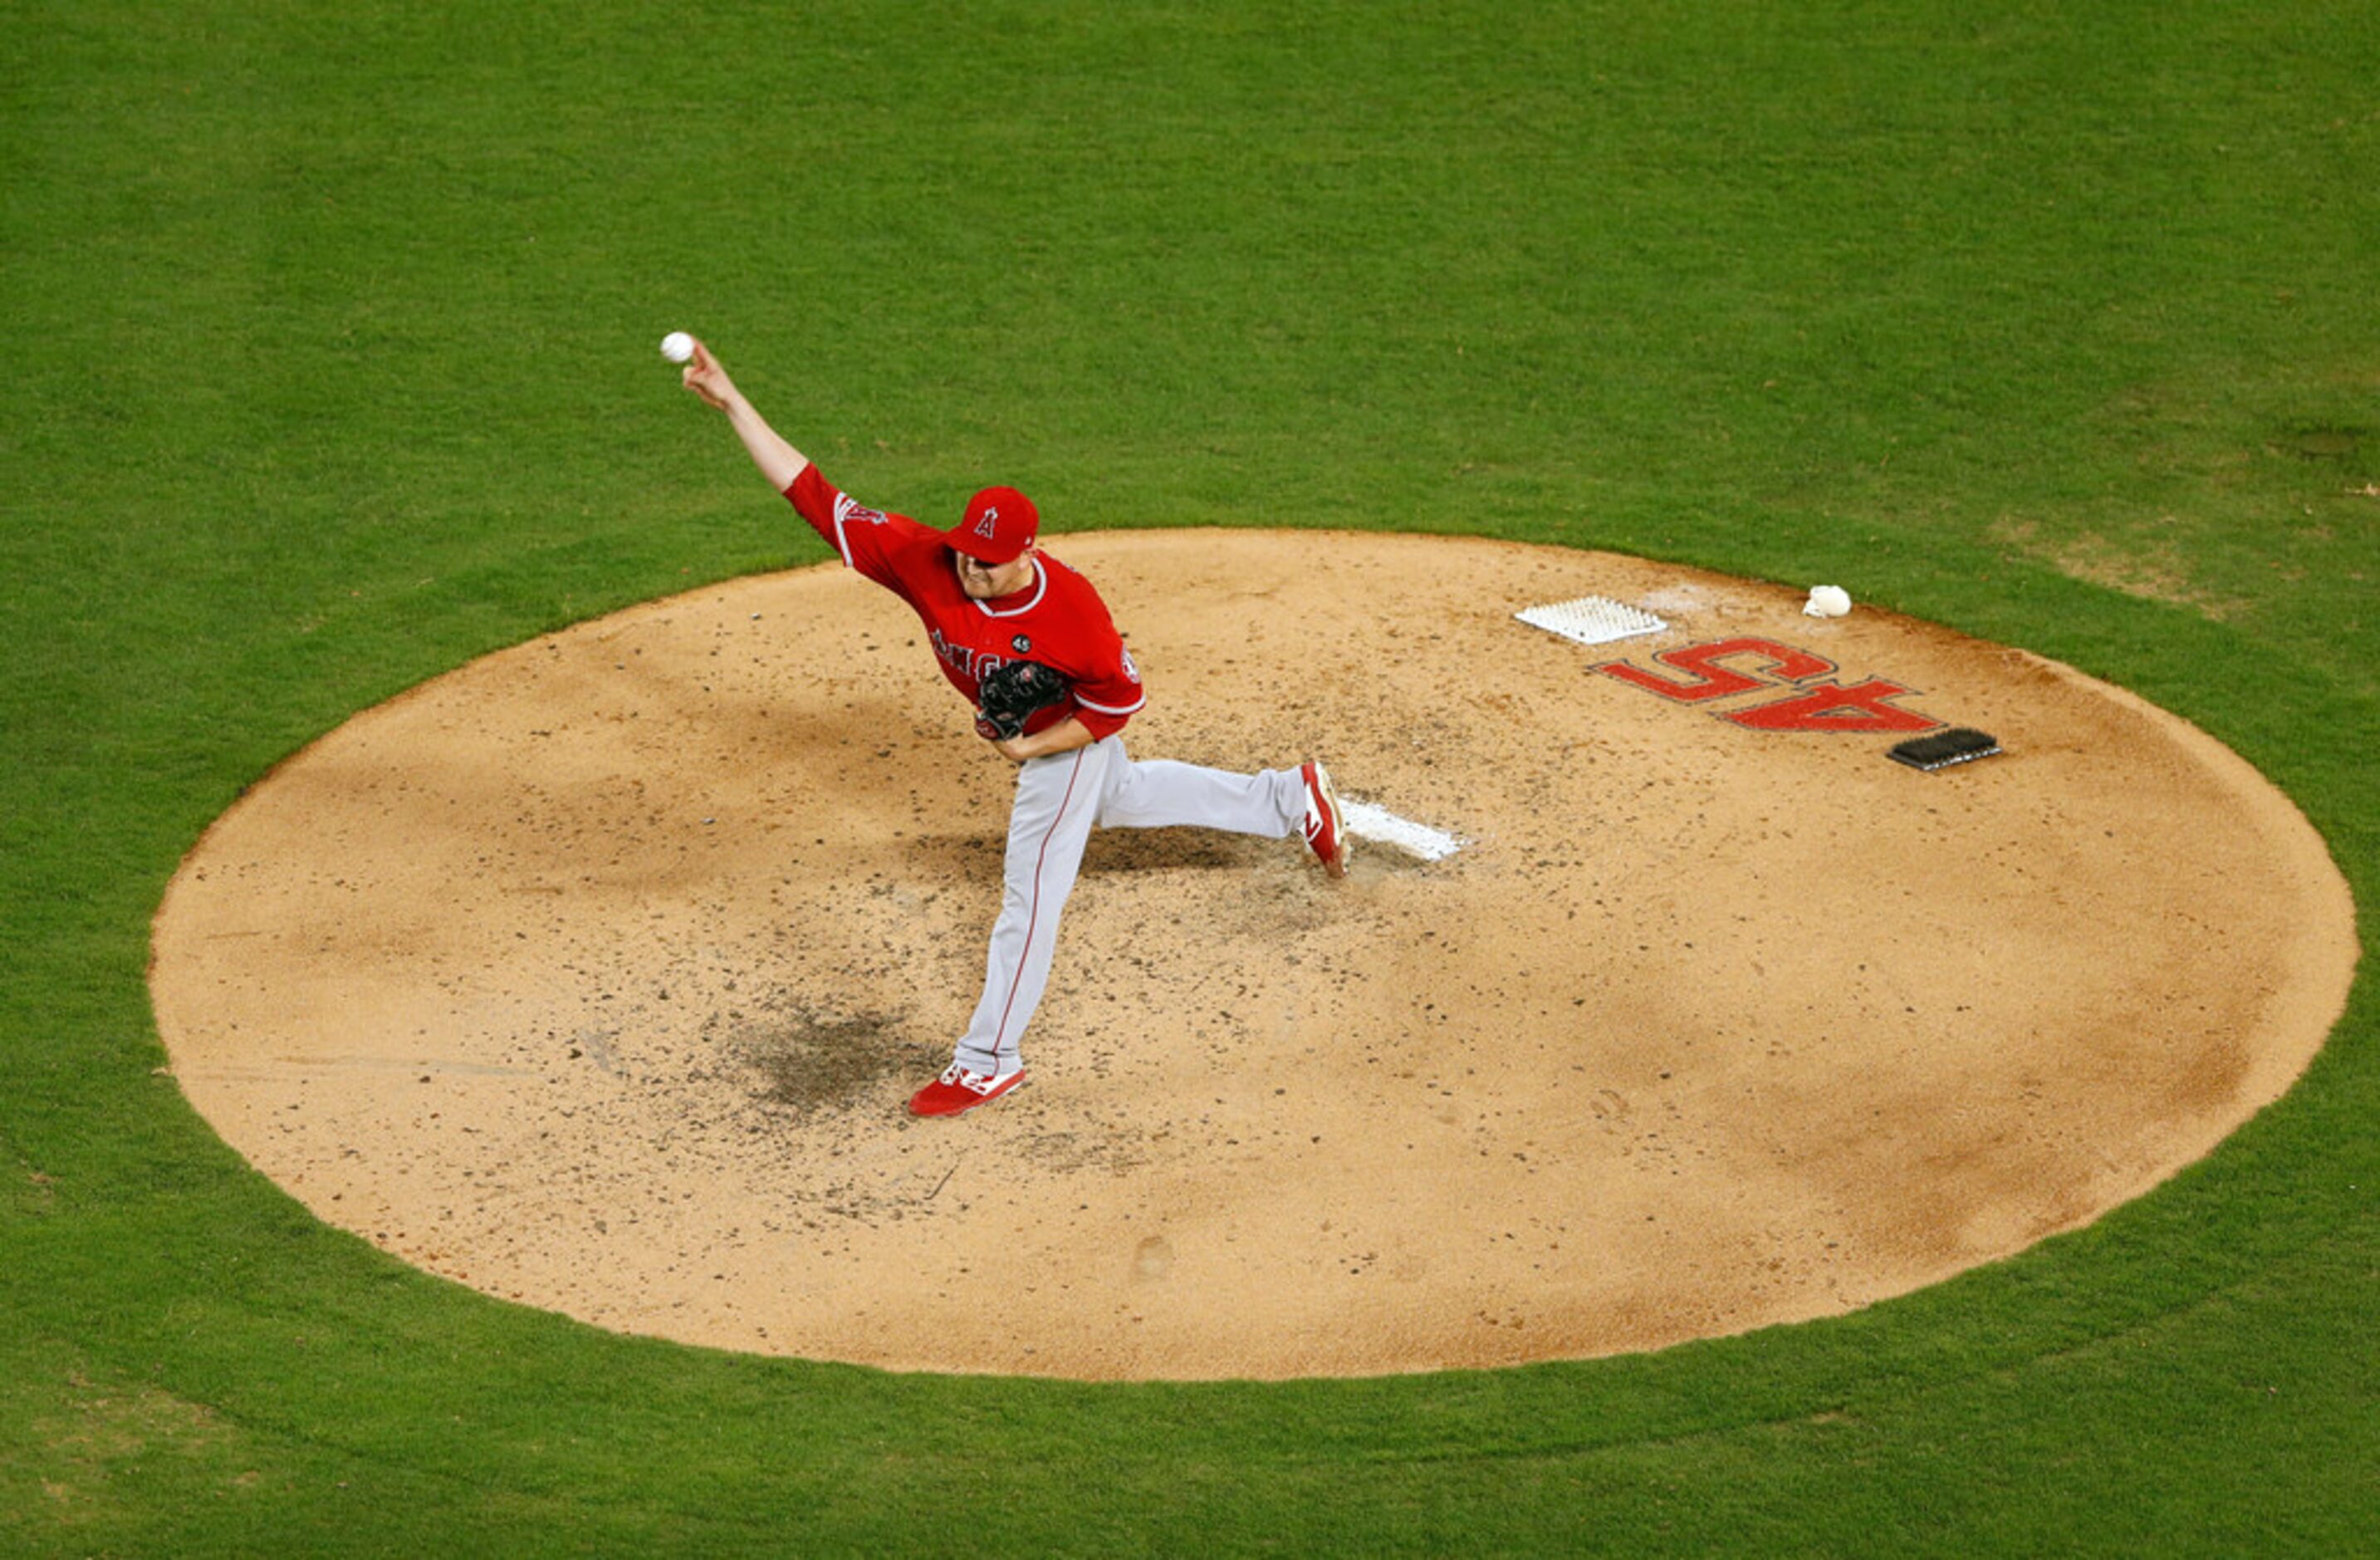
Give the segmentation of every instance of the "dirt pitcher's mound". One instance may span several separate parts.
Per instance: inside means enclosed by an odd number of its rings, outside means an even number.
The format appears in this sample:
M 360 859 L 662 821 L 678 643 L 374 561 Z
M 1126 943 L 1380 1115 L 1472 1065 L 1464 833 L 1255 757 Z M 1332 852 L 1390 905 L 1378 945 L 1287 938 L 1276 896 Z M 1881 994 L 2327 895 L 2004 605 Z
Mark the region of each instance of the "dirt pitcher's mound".
M 1298 844 L 1183 832 L 1095 835 L 1017 1094 L 956 1121 L 908 1119 L 905 1098 L 943 1065 L 980 984 L 1012 777 L 934 671 L 905 607 L 834 566 L 701 590 L 494 654 L 353 720 L 255 786 L 190 856 L 157 916 L 153 996 L 180 1082 L 223 1136 L 318 1213 L 435 1273 L 610 1327 L 711 1345 L 910 1368 L 1144 1379 L 1377 1372 L 1598 1355 L 1840 1311 L 1918 1287 L 2087 1221 L 2193 1161 L 2300 1074 L 2342 1008 L 2356 952 L 2348 889 L 2304 819 L 2243 762 L 2185 724 L 2056 664 L 1874 611 L 1813 620 L 1798 593 L 1621 557 L 1465 540 L 1172 531 L 1058 538 L 1052 548 L 1100 583 L 1149 682 L 1135 751 L 1251 770 L 1323 753 L 1350 796 L 1469 841 L 1435 863 L 1365 844 L 1346 882 L 1326 882 Z M 1513 620 L 1517 608 L 1594 594 L 1652 610 L 1667 629 L 1589 649 Z M 2005 753 L 1930 774 L 1888 761 L 1886 749 L 1928 723 L 1987 729 Z

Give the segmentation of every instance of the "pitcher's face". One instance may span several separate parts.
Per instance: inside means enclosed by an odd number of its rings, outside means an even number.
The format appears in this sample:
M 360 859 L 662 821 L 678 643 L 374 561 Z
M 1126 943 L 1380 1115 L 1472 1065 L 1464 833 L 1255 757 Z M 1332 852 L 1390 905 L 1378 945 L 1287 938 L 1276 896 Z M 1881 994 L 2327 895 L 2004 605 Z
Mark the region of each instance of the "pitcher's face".
M 1017 557 L 1002 565 L 988 565 L 956 551 L 953 555 L 963 592 L 972 600 L 985 601 L 1013 594 L 1030 586 L 1035 579 L 1035 556 L 1038 544 L 1029 544 Z

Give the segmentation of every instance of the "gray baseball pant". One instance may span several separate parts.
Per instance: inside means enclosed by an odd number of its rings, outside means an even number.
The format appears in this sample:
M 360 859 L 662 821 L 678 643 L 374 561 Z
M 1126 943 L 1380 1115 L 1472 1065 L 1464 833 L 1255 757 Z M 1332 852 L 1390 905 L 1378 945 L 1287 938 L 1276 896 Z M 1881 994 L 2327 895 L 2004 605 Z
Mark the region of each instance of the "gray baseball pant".
M 1094 827 L 1196 826 L 1269 837 L 1285 837 L 1302 831 L 1306 796 L 1299 770 L 1268 770 L 1250 776 L 1170 761 L 1137 762 L 1129 758 L 1119 735 L 1086 747 L 1020 764 L 1006 847 L 1002 906 L 990 938 L 984 991 L 968 1030 L 956 1047 L 957 1063 L 980 1074 L 999 1075 L 1022 1066 L 1019 1042 L 1046 989 L 1062 908 L 1076 879 L 1084 848 Z

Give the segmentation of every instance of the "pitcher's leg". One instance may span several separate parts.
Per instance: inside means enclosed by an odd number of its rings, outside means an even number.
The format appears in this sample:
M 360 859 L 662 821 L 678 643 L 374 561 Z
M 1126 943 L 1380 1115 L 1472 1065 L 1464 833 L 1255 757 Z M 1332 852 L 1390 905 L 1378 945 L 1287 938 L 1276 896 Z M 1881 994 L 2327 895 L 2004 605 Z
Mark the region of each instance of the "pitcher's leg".
M 1265 771 L 1247 775 L 1166 760 L 1141 762 L 1124 759 L 1111 774 L 1097 820 L 1102 827 L 1196 826 L 1278 838 L 1298 832 L 1305 814 L 1305 791 L 1299 771 Z
M 1020 1039 L 1046 989 L 1062 908 L 1075 880 L 1114 749 L 1097 745 L 1021 765 L 1005 854 L 1003 903 L 990 942 L 985 986 L 968 1030 L 956 1047 L 956 1063 L 978 1073 L 994 1077 L 1021 1068 Z

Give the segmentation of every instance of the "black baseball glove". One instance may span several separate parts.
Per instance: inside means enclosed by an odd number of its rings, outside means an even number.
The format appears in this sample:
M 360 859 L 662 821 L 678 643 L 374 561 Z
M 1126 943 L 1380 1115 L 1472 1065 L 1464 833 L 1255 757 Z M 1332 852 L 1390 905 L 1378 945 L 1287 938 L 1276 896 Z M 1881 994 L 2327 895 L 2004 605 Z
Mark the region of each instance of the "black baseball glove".
M 1038 712 L 1068 699 L 1072 688 L 1065 677 L 1050 667 L 1033 661 L 1011 661 L 999 665 L 980 679 L 978 731 L 990 740 L 1011 740 L 1022 735 L 1030 718 Z

